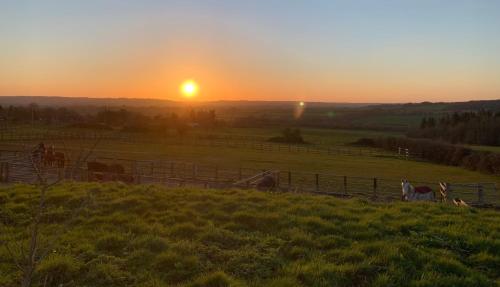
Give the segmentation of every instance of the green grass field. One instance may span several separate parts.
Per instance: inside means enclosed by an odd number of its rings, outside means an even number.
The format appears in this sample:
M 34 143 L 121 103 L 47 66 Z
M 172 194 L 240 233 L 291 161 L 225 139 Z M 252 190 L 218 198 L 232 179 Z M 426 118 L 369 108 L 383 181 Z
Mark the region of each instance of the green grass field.
M 173 132 L 163 137 L 156 136 L 152 142 L 134 142 L 128 143 L 121 141 L 107 140 L 100 142 L 95 151 L 95 155 L 120 158 L 127 158 L 151 160 L 163 159 L 216 165 L 229 168 L 275 169 L 285 171 L 321 173 L 345 176 L 352 176 L 385 178 L 395 180 L 405 178 L 415 182 L 432 182 L 447 181 L 453 183 L 464 183 L 489 182 L 500 184 L 500 180 L 498 176 L 484 174 L 457 167 L 445 166 L 422 161 L 408 160 L 401 159 L 394 156 L 384 156 L 364 155 L 350 156 L 334 154 L 330 155 L 301 152 L 290 152 L 286 150 L 264 151 L 240 147 L 204 146 L 188 144 L 200 137 L 213 137 L 224 138 L 229 137 L 231 141 L 237 141 L 263 143 L 270 137 L 279 135 L 281 130 L 277 128 L 261 129 L 249 129 L 222 128 L 213 130 L 194 130 L 183 138 L 183 142 L 179 142 L 179 136 Z M 374 137 L 395 134 L 370 131 L 311 129 L 302 129 L 304 139 L 312 144 L 309 146 L 325 148 L 329 147 L 347 149 L 352 148 L 347 145 L 363 137 Z M 60 148 L 71 148 L 90 147 L 92 142 L 83 142 L 79 140 L 68 140 L 64 141 L 56 140 L 47 144 L 54 144 Z M 4 141 L 0 147 L 11 147 L 10 143 Z M 145 136 L 137 134 L 131 136 L 140 138 Z M 166 144 L 162 140 L 170 142 Z
M 33 286 L 305 286 L 498 286 L 500 280 L 500 214 L 496 211 L 457 208 L 450 205 L 423 203 L 376 204 L 359 200 L 344 200 L 323 196 L 263 193 L 259 191 L 167 189 L 155 186 L 127 186 L 120 184 L 65 184 L 48 191 L 47 210 L 42 216 L 40 252 L 50 251 L 37 267 Z M 31 213 L 37 198 L 37 190 L 28 186 L 0 188 L 0 286 L 19 286 L 19 271 L 11 260 L 20 258 L 21 252 L 16 246 L 26 247 Z M 91 198 L 90 202 L 79 209 L 84 198 Z M 7 244 L 13 251 L 14 259 L 6 248 Z

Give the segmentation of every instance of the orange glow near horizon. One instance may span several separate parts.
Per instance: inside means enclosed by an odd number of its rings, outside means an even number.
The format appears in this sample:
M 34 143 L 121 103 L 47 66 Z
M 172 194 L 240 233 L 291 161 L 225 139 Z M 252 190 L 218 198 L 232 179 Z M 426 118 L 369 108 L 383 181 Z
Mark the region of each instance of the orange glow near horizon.
M 285 1 L 221 1 L 217 6 L 210 1 L 123 1 L 118 7 L 114 1 L 47 1 L 10 1 L 1 8 L 0 27 L 4 27 L 0 57 L 0 96 L 44 96 L 110 98 L 151 98 L 168 100 L 231 101 L 294 101 L 300 108 L 300 102 L 327 102 L 375 103 L 461 101 L 500 98 L 500 54 L 496 53 L 500 44 L 497 31 L 500 23 L 500 1 L 409 1 L 395 5 L 373 1 L 319 1 L 313 5 L 307 1 L 297 1 L 293 6 Z M 178 87 L 188 79 L 196 79 L 200 85 L 190 84 Z

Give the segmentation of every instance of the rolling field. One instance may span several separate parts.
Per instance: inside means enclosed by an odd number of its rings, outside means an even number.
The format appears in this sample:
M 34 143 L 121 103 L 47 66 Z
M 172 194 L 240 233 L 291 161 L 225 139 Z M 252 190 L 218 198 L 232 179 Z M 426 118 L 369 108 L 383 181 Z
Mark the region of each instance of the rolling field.
M 266 139 L 280 134 L 281 129 L 246 129 L 222 128 L 210 131 L 194 130 L 186 136 L 181 138 L 173 132 L 163 137 L 156 136 L 149 141 L 144 142 L 135 140 L 144 137 L 140 135 L 131 135 L 131 142 L 111 140 L 102 140 L 94 152 L 95 156 L 149 160 L 171 160 L 214 165 L 229 168 L 275 169 L 285 171 L 320 173 L 345 176 L 373 177 L 397 180 L 404 178 L 417 182 L 430 182 L 447 181 L 453 183 L 461 183 L 490 182 L 500 184 L 500 177 L 467 170 L 461 168 L 435 164 L 423 161 L 405 160 L 394 155 L 377 154 L 377 150 L 366 148 L 362 149 L 376 154 L 364 153 L 359 155 L 327 154 L 320 154 L 308 152 L 296 152 L 285 149 L 262 150 L 237 145 L 230 147 L 232 143 L 262 143 L 269 144 Z M 359 149 L 347 145 L 363 137 L 374 137 L 393 134 L 368 131 L 311 129 L 303 129 L 302 132 L 305 140 L 312 144 L 306 146 L 323 148 L 344 149 L 358 151 Z M 93 141 L 71 140 L 46 141 L 47 144 L 54 144 L 60 149 L 68 148 L 73 149 L 92 146 Z M 199 144 L 201 138 L 220 139 L 229 143 L 228 145 L 212 146 L 208 144 Z M 0 148 L 8 148 L 18 144 L 7 141 L 3 141 Z M 24 143 L 35 146 L 36 142 Z
M 84 184 L 68 183 L 49 190 L 45 212 L 41 219 L 40 255 L 50 249 L 36 269 L 33 286 L 290 286 L 498 286 L 500 279 L 500 214 L 494 211 L 471 209 L 462 209 L 449 205 L 418 203 L 375 204 L 359 200 L 342 200 L 324 196 L 262 193 L 257 191 L 221 190 L 167 189 L 156 186 L 128 186 L 121 184 Z M 32 187 L 22 185 L 0 189 L 0 286 L 18 286 L 19 273 L 12 261 L 22 259 L 19 247 L 26 248 L 28 239 L 26 229 L 30 222 L 30 212 L 35 205 L 37 191 Z M 7 252 L 6 245 L 13 253 Z

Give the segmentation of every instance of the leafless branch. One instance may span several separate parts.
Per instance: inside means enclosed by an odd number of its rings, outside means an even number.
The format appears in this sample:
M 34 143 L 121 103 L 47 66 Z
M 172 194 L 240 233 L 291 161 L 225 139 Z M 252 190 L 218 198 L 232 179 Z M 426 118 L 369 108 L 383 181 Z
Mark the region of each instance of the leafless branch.
M 37 162 L 32 154 L 33 150 L 29 146 L 33 143 L 27 144 L 23 139 L 22 144 L 24 153 L 28 158 L 33 171 L 36 176 L 36 185 L 39 190 L 38 203 L 34 210 L 31 221 L 28 228 L 29 233 L 28 244 L 27 248 L 24 247 L 23 241 L 7 242 L 2 245 L 6 248 L 8 256 L 12 259 L 15 267 L 20 270 L 22 275 L 21 282 L 21 286 L 26 287 L 31 286 L 33 277 L 37 266 L 49 253 L 60 238 L 69 228 L 73 220 L 91 201 L 91 194 L 87 193 L 86 197 L 82 201 L 78 208 L 74 209 L 62 225 L 62 230 L 43 247 L 41 245 L 40 239 L 41 223 L 44 212 L 45 214 L 47 194 L 50 189 L 60 183 L 64 177 L 60 177 L 50 183 L 47 171 L 44 167 L 42 162 Z M 97 138 L 90 148 L 86 150 L 81 144 L 76 159 L 70 170 L 71 178 L 73 178 L 73 174 L 77 170 L 86 162 L 100 142 L 102 138 Z M 67 150 L 66 143 L 63 141 L 64 148 Z M 19 246 L 15 246 L 16 242 L 21 242 Z M 15 251 L 19 250 L 18 255 Z

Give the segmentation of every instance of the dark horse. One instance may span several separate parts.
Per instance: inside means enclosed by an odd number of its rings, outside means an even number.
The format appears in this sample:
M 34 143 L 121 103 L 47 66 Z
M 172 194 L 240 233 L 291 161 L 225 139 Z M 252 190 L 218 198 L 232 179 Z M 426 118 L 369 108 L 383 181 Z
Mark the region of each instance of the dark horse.
M 109 165 L 101 162 L 94 161 L 90 162 L 87 162 L 88 177 L 89 181 L 121 181 L 127 183 L 134 183 L 134 178 L 132 175 L 125 173 L 125 170 L 123 166 L 119 164 L 111 164 Z

